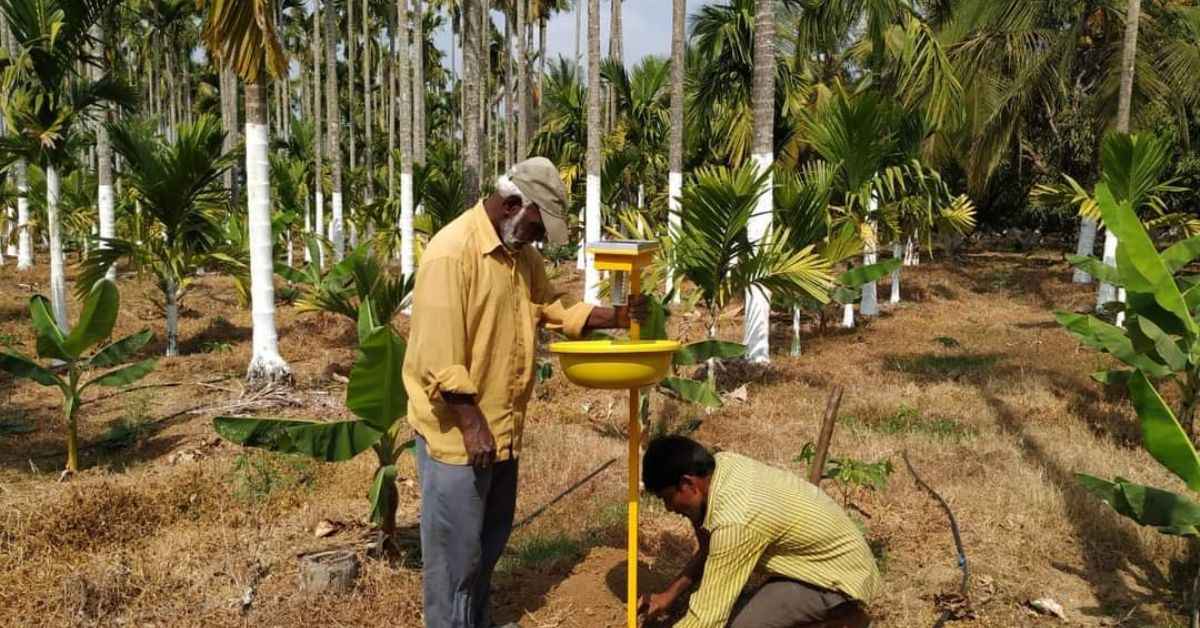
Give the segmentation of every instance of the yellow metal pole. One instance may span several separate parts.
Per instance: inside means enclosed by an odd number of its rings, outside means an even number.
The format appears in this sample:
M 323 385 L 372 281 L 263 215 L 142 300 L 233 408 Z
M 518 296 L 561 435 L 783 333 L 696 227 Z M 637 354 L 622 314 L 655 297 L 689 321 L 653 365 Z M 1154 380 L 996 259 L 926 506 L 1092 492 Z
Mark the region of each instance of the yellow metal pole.
M 637 582 L 638 560 L 638 512 L 640 485 L 640 400 L 639 389 L 633 387 L 629 392 L 629 473 L 628 500 L 627 581 L 627 620 L 628 628 L 637 628 L 637 605 L 638 589 Z M 630 295 L 640 295 L 640 266 L 635 263 L 631 271 L 628 284 Z M 629 334 L 631 340 L 640 340 L 640 324 L 631 318 Z

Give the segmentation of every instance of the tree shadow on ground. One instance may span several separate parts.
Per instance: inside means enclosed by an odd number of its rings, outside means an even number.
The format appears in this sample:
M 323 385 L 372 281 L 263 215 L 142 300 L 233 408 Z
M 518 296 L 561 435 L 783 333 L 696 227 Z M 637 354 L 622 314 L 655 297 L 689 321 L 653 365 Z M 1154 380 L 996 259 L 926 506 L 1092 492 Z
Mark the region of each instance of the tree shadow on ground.
M 1005 354 L 992 352 L 955 351 L 884 355 L 883 362 L 885 370 L 905 374 L 917 382 L 928 384 L 951 382 L 971 385 L 984 392 L 991 386 L 1004 387 L 1014 385 L 1021 381 L 1038 381 L 1057 397 L 1066 400 L 1070 411 L 1083 418 L 1091 430 L 1098 436 L 1111 438 L 1123 446 L 1136 448 L 1141 439 L 1139 425 L 1119 409 L 1110 409 L 1111 403 L 1124 397 L 1114 389 L 1096 389 L 1100 385 L 1085 377 L 1066 376 L 1052 369 L 1031 368 L 1007 363 Z
M 1089 584 L 1102 607 L 1082 609 L 1084 613 L 1096 617 L 1108 617 L 1114 609 L 1132 609 L 1125 621 L 1137 625 L 1150 625 L 1154 620 L 1142 607 L 1174 596 L 1171 580 L 1182 581 L 1166 574 L 1144 553 L 1136 537 L 1108 506 L 1086 491 L 1075 478 L 1075 469 L 1069 469 L 1026 432 L 1026 419 L 1019 410 L 996 394 L 996 390 L 1009 390 L 1020 381 L 1039 381 L 1056 397 L 1066 400 L 1070 411 L 1083 418 L 1093 431 L 1113 438 L 1128 448 L 1136 448 L 1142 439 L 1136 421 L 1120 410 L 1104 410 L 1105 403 L 1116 400 L 1114 390 L 1097 390 L 1097 385 L 1084 377 L 1072 377 L 1053 370 L 1023 367 L 1007 364 L 1002 353 L 947 352 L 885 356 L 885 369 L 905 373 L 917 381 L 927 383 L 953 381 L 973 386 L 995 415 L 998 429 L 1013 440 L 1025 461 L 1042 471 L 1049 482 L 1063 497 L 1067 518 L 1081 542 L 1079 546 L 1084 565 L 1082 569 L 1066 570 Z M 1126 577 L 1143 590 L 1136 590 L 1125 581 Z
M 252 328 L 243 326 L 237 326 L 220 316 L 211 320 L 204 330 L 188 339 L 179 341 L 179 352 L 185 355 L 195 353 L 205 352 L 219 346 L 231 346 L 250 341 L 252 337 Z M 165 341 L 162 346 L 165 350 Z
M 1127 620 L 1136 625 L 1152 625 L 1153 619 L 1141 607 L 1162 600 L 1158 593 L 1171 594 L 1171 580 L 1145 555 L 1136 537 L 1105 504 L 1086 491 L 1077 481 L 1073 470 L 1068 469 L 1034 439 L 1027 436 L 1023 419 L 1008 403 L 985 389 L 980 389 L 981 395 L 996 414 L 998 427 L 1016 443 L 1023 458 L 1041 470 L 1052 485 L 1062 494 L 1068 520 L 1081 540 L 1080 551 L 1084 564 L 1084 569 L 1075 570 L 1074 574 L 1089 584 L 1095 595 L 1106 606 L 1081 609 L 1084 614 L 1095 617 L 1109 617 L 1111 608 L 1133 607 Z M 1131 579 L 1147 592 L 1133 590 L 1123 579 L 1122 575 Z

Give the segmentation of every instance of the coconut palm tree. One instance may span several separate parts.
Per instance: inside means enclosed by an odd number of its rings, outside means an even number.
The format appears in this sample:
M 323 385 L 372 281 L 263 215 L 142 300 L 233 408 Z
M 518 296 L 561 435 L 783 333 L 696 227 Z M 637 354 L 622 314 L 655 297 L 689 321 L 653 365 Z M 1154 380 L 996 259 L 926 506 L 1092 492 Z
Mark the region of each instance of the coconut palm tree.
M 103 102 L 131 103 L 133 96 L 106 72 L 96 80 L 80 69 L 97 63 L 86 53 L 92 45 L 91 28 L 115 4 L 115 0 L 91 0 L 84 2 L 65 2 L 61 0 L 1 0 L 0 7 L 6 17 L 18 54 L 4 70 L 4 85 L 8 95 L 4 103 L 6 124 L 14 133 L 3 140 L 3 148 L 11 154 L 43 166 L 47 183 L 46 201 L 50 251 L 50 282 L 51 300 L 57 323 L 64 329 L 68 328 L 67 296 L 58 200 L 60 195 L 62 170 L 69 167 L 73 154 L 68 147 Z
M 1133 84 L 1134 79 L 1141 4 L 1140 0 L 1129 0 L 1126 15 L 1123 47 L 1122 48 L 1118 110 L 1116 125 L 1117 133 L 1128 134 L 1130 130 Z M 1102 280 L 1097 293 L 1097 308 L 1101 308 L 1111 301 L 1124 301 L 1124 290 L 1119 291 L 1114 285 Z M 1107 265 L 1115 267 L 1118 241 L 1111 229 L 1105 229 L 1105 236 L 1103 261 Z M 1123 318 L 1119 316 L 1118 325 Z
M 585 236 L 583 244 L 600 240 L 602 230 L 600 201 L 602 156 L 601 133 L 600 47 L 599 20 L 599 0 L 588 0 L 587 138 L 586 147 L 586 187 Z M 599 274 L 595 267 L 593 257 L 585 255 L 585 301 L 595 304 L 599 302 Z
M 222 185 L 223 174 L 235 161 L 236 155 L 223 152 L 224 133 L 219 118 L 203 114 L 194 123 L 180 125 L 174 140 L 167 140 L 156 134 L 153 124 L 135 121 L 110 126 L 109 131 L 115 150 L 125 164 L 124 181 L 137 193 L 143 212 L 154 221 L 155 235 L 139 241 L 111 238 L 100 240 L 105 246 L 92 251 L 81 265 L 81 280 L 76 286 L 77 295 L 86 295 L 93 280 L 101 279 L 122 258 L 153 274 L 162 293 L 166 320 L 167 356 L 178 356 L 178 318 L 180 303 L 197 271 L 203 268 L 244 276 L 246 268 L 236 260 L 237 252 L 228 250 L 219 228 L 220 212 L 228 203 L 228 192 Z
M 279 354 L 274 314 L 273 258 L 272 247 L 268 150 L 268 110 L 265 97 L 265 88 L 269 76 L 281 76 L 287 69 L 286 60 L 275 30 L 273 3 L 269 0 L 200 0 L 201 6 L 207 9 L 204 38 L 209 49 L 219 61 L 232 64 L 235 71 L 245 82 L 247 199 L 249 219 L 251 291 L 253 320 L 253 353 L 247 374 L 248 382 L 254 387 L 291 382 L 291 370 Z

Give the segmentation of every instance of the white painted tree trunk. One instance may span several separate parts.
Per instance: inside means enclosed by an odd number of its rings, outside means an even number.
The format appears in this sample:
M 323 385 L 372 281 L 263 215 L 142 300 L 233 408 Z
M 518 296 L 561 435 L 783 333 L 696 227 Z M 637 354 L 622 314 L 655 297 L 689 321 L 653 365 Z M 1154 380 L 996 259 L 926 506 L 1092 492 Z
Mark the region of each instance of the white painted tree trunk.
M 862 295 L 860 303 L 860 315 L 865 316 L 877 316 L 879 312 L 878 304 L 877 284 L 874 280 L 862 286 Z M 870 265 L 877 262 L 878 230 L 875 220 L 868 218 L 868 226 L 873 235 L 872 242 L 867 243 L 864 248 L 863 261 L 864 265 Z M 877 208 L 877 200 L 872 196 L 869 207 L 869 215 L 874 213 Z
M 291 382 L 291 370 L 278 352 L 278 341 L 274 315 L 275 311 L 273 276 L 272 234 L 271 229 L 267 115 L 262 84 L 246 84 L 247 117 L 245 139 L 251 282 L 251 297 L 253 329 L 253 354 L 246 376 L 252 387 Z
M 1115 267 L 1116 263 L 1115 257 L 1118 241 L 1111 231 L 1106 229 L 1105 234 L 1103 259 L 1103 263 L 1108 266 Z M 1115 286 L 1106 282 L 1101 281 L 1098 288 L 1097 295 L 1097 309 L 1112 301 L 1117 300 L 1117 294 Z
M 171 357 L 178 355 L 178 312 L 177 289 L 175 281 L 170 278 L 166 278 L 164 285 L 164 290 L 166 317 L 166 335 L 167 345 L 165 355 Z
M 682 211 L 681 207 L 682 177 L 682 172 L 670 172 L 668 182 L 669 233 L 673 237 L 677 236 L 682 227 Z M 676 280 L 673 267 L 668 267 L 667 272 L 667 291 L 675 285 Z M 674 301 L 678 304 L 681 296 L 677 291 L 674 296 Z
M 642 209 L 645 207 L 644 202 L 644 196 L 645 198 L 644 189 L 644 184 L 639 183 L 638 187 L 637 198 L 637 208 Z
M 769 338 L 770 292 L 758 286 L 747 289 L 745 297 L 746 300 L 743 343 L 747 346 L 746 358 L 752 362 L 763 363 L 769 362 Z M 766 237 L 772 227 L 773 199 L 773 175 L 769 174 L 773 163 L 773 152 L 757 153 L 752 157 L 759 173 L 768 172 L 765 192 L 759 197 L 754 214 L 750 219 L 747 230 L 750 242 L 756 245 Z
M 49 235 L 50 263 L 50 286 L 52 307 L 56 322 L 65 333 L 69 328 L 64 258 L 61 235 L 61 229 L 58 205 L 60 197 L 60 178 L 55 166 L 49 163 L 45 170 L 47 189 L 47 224 Z
M 577 252 L 577 270 L 581 271 L 585 271 L 587 266 L 586 259 L 586 242 L 581 242 Z M 585 210 L 581 210 L 578 217 L 580 222 L 585 225 L 585 232 L 586 230 L 586 215 Z
M 332 194 L 332 212 L 330 228 L 330 239 L 332 240 L 334 249 L 334 261 L 340 261 L 343 259 L 345 251 L 345 240 L 343 236 L 344 229 L 343 216 L 343 196 L 341 192 L 335 189 Z
M 1093 254 L 1096 235 L 1097 233 L 1097 221 L 1086 218 L 1081 219 L 1076 255 L 1083 256 L 1090 256 Z M 1078 268 L 1074 270 L 1073 278 L 1073 282 L 1079 284 L 1086 284 L 1091 283 L 1092 278 L 1089 274 Z
M 802 353 L 800 333 L 801 327 L 800 323 L 801 315 L 801 309 L 797 306 L 793 306 L 792 319 L 793 340 L 791 348 L 790 355 L 794 357 L 799 357 Z
M 589 173 L 586 179 L 586 207 L 585 238 L 581 246 L 586 247 L 588 243 L 600 241 L 601 237 L 601 209 L 600 205 L 601 183 L 600 175 Z M 585 299 L 587 303 L 600 305 L 599 290 L 599 272 L 595 267 L 594 256 L 585 252 Z
M 905 245 L 903 266 L 916 266 L 920 265 L 920 252 L 918 242 L 918 236 L 915 232 L 907 238 Z
M 847 329 L 855 327 L 855 316 L 853 304 L 845 304 L 843 308 L 843 317 L 841 325 L 842 327 Z
M 901 271 L 899 267 L 891 273 L 891 278 L 890 297 L 889 302 L 892 304 L 897 304 L 901 302 L 900 283 L 900 277 Z M 898 241 L 893 244 L 893 257 L 898 260 L 903 259 L 903 247 Z
M 17 166 L 17 177 L 16 181 L 18 197 L 17 202 L 17 226 L 19 230 L 18 239 L 18 270 L 26 270 L 31 269 L 33 264 L 32 237 L 29 228 L 29 215 L 27 165 L 22 159 Z
M 286 235 L 286 264 L 289 268 L 294 267 L 294 252 L 293 239 L 290 227 Z
M 114 190 L 112 185 L 99 185 L 98 191 L 99 237 L 103 239 L 112 239 L 115 235 Z M 112 264 L 106 271 L 106 278 L 112 281 L 116 281 L 116 265 Z M 107 248 L 103 242 L 99 246 Z
M 5 235 L 6 249 L 6 253 L 9 257 L 16 258 L 18 249 L 14 238 L 14 234 L 17 229 L 17 211 L 15 206 L 11 206 L 7 209 L 8 213 L 7 225 L 7 231 Z
M 414 260 L 415 248 L 413 217 L 414 219 L 413 196 L 413 177 L 412 172 L 402 172 L 400 189 L 401 209 L 400 223 L 401 237 L 401 272 L 406 277 L 412 276 L 414 269 Z
M 324 201 L 323 190 L 318 182 L 315 197 L 315 232 L 322 238 L 327 237 L 324 222 L 323 205 Z M 325 267 L 325 251 L 323 243 L 318 245 L 319 260 L 319 264 L 322 269 Z
M 304 234 L 309 236 L 312 232 L 311 201 L 312 200 L 306 197 L 305 202 L 304 229 Z M 303 249 L 304 251 L 304 258 L 306 263 L 311 263 L 313 260 L 305 238 Z

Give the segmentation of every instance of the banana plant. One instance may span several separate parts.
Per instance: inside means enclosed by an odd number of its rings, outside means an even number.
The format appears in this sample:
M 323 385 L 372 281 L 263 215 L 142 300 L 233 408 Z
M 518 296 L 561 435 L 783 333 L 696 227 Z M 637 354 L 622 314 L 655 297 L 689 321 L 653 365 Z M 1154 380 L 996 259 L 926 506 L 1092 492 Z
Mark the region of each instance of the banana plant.
M 77 415 L 83 393 L 92 386 L 119 387 L 138 381 L 154 369 L 156 362 L 154 358 L 126 365 L 132 356 L 153 339 L 152 331 L 144 330 L 111 343 L 88 355 L 90 349 L 111 336 L 119 308 L 119 295 L 114 283 L 106 279 L 98 280 L 85 298 L 82 312 L 76 326 L 66 335 L 52 317 L 49 300 L 40 295 L 32 296 L 29 306 L 30 316 L 36 335 L 36 348 L 38 357 L 49 362 L 46 366 L 39 365 L 35 360 L 10 348 L 0 353 L 0 369 L 15 377 L 31 379 L 41 385 L 58 388 L 63 396 L 63 414 L 67 429 L 67 452 L 66 473 L 78 472 Z M 84 381 L 84 376 L 96 369 L 110 369 L 102 374 Z
M 1200 236 L 1179 241 L 1160 252 L 1134 209 L 1136 198 L 1116 196 L 1105 181 L 1096 186 L 1096 203 L 1107 227 L 1117 236 L 1119 244 L 1115 252 L 1116 268 L 1089 257 L 1075 257 L 1071 260 L 1082 270 L 1126 290 L 1128 302 L 1109 305 L 1125 316 L 1125 323 L 1115 325 L 1092 315 L 1061 311 L 1056 313 L 1057 321 L 1088 346 L 1113 356 L 1127 367 L 1098 372 L 1092 378 L 1107 384 L 1127 383 L 1132 373 L 1139 372 L 1154 382 L 1174 382 L 1179 392 L 1179 403 L 1176 412 L 1186 432 L 1195 437 L 1195 416 L 1200 396 L 1200 329 L 1195 320 L 1200 304 L 1200 275 L 1186 274 L 1185 267 L 1200 255 Z
M 1094 378 L 1109 383 L 1124 382 L 1140 422 L 1143 445 L 1153 458 L 1182 480 L 1191 491 L 1200 492 L 1200 460 L 1193 444 L 1197 391 L 1200 380 L 1200 329 L 1195 316 L 1200 303 L 1200 275 L 1188 275 L 1180 272 L 1200 255 L 1200 236 L 1178 242 L 1160 252 L 1135 211 L 1137 196 L 1126 191 L 1118 197 L 1105 181 L 1096 186 L 1096 204 L 1108 229 L 1117 237 L 1114 268 L 1091 259 L 1084 269 L 1125 288 L 1128 302 L 1116 305 L 1128 316 L 1124 326 L 1110 324 L 1090 315 L 1056 312 L 1059 322 L 1088 346 L 1110 354 L 1131 368 L 1097 373 Z M 1200 538 L 1200 502 L 1170 490 L 1143 485 L 1118 476 L 1110 481 L 1080 472 L 1076 477 L 1083 487 L 1129 519 L 1169 535 Z M 1177 413 L 1165 402 L 1155 383 L 1176 382 L 1180 400 Z M 1194 626 L 1199 612 L 1194 604 L 1192 616 Z
M 359 309 L 358 328 L 359 342 L 358 357 L 350 374 L 346 394 L 346 407 L 359 418 L 349 421 L 324 422 L 270 418 L 220 417 L 214 419 L 214 428 L 223 438 L 243 446 L 260 448 L 280 453 L 305 455 L 324 462 L 346 462 L 369 449 L 375 453 L 379 462 L 368 494 L 371 520 L 389 539 L 395 530 L 397 495 L 395 484 L 397 459 L 404 451 L 412 448 L 414 441 L 398 442 L 398 433 L 405 423 L 400 420 L 406 414 L 408 398 L 400 379 L 406 344 L 390 327 L 375 318 L 369 300 Z

